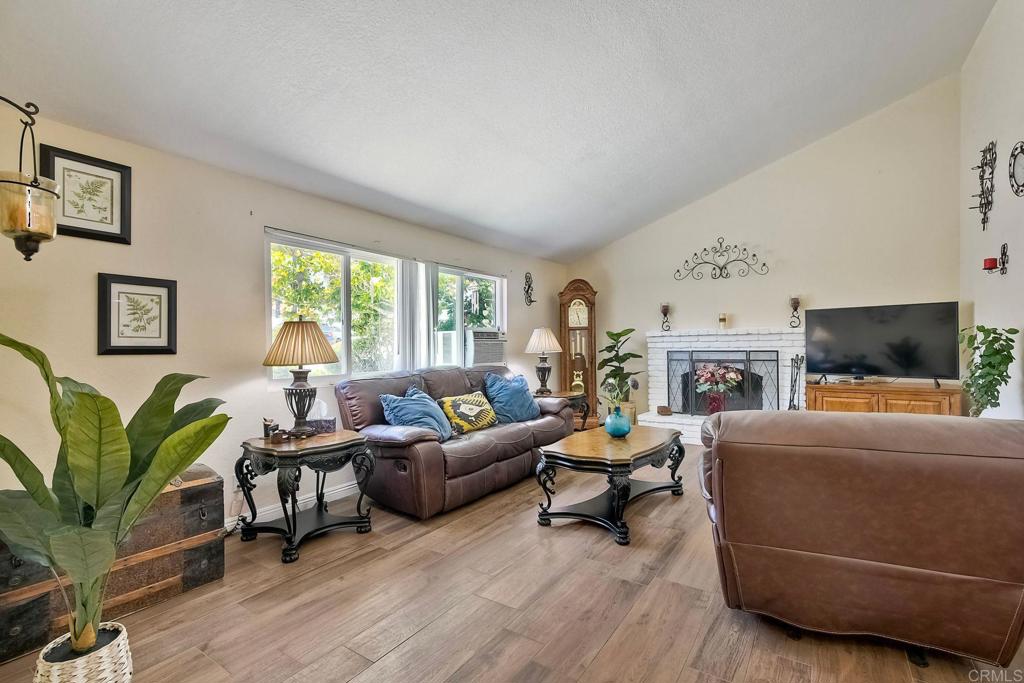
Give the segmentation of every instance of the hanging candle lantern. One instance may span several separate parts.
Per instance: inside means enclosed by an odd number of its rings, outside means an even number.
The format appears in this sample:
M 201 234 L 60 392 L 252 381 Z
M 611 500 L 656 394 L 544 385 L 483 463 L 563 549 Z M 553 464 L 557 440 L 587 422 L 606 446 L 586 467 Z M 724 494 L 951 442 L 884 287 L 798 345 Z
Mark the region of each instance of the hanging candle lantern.
M 56 201 L 59 197 L 59 186 L 55 181 L 39 177 L 34 132 L 35 116 L 39 111 L 39 107 L 30 102 L 20 106 L 0 95 L 0 100 L 17 109 L 23 116 L 21 122 L 23 126 L 19 150 L 19 171 L 0 171 L 0 234 L 13 239 L 16 247 L 28 262 L 39 250 L 40 244 L 54 239 L 56 232 Z M 33 162 L 32 173 L 23 171 L 23 155 L 26 133 L 29 137 Z

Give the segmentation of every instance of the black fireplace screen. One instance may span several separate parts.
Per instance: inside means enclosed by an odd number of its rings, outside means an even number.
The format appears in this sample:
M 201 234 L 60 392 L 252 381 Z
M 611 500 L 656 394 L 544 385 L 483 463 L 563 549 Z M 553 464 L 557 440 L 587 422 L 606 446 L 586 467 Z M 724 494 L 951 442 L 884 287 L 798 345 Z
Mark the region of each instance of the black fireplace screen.
M 777 351 L 737 350 L 703 351 L 668 351 L 668 404 L 673 412 L 694 415 L 706 415 L 708 407 L 708 394 L 697 392 L 693 376 L 694 370 L 703 366 L 728 365 L 740 371 L 743 379 L 726 395 L 725 410 L 777 410 L 779 406 L 779 355 Z

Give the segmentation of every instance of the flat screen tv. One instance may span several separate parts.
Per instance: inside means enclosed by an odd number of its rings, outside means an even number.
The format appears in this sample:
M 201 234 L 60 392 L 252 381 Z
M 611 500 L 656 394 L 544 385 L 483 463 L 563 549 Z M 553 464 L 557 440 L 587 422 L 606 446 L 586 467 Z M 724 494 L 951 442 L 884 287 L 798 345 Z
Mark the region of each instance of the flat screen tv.
M 958 302 L 916 304 L 824 309 L 810 309 L 806 311 L 806 361 L 808 373 L 829 375 L 880 376 L 909 378 L 957 379 L 959 375 L 958 344 Z

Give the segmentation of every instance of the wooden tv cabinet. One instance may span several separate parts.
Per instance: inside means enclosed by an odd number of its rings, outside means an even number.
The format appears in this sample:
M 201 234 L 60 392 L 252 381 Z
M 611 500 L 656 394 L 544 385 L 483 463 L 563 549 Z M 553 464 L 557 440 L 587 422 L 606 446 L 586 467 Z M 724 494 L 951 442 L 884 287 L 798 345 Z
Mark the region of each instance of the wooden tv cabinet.
M 871 412 L 949 415 L 963 415 L 962 388 L 956 384 L 949 384 L 936 388 L 932 382 L 886 382 L 876 383 L 834 383 L 821 385 L 808 383 L 806 387 L 806 406 L 808 410 L 832 412 Z

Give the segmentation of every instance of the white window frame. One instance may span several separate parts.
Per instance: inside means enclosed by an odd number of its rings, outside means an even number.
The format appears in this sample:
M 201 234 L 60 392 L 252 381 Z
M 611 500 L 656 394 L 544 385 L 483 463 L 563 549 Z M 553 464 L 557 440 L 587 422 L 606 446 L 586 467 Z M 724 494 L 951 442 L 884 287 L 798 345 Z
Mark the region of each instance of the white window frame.
M 455 365 L 465 366 L 465 334 L 466 330 L 464 322 L 464 282 L 466 277 L 492 280 L 495 284 L 495 325 L 497 329 L 503 331 L 507 331 L 507 300 L 506 296 L 507 280 L 506 276 L 492 275 L 446 265 L 438 265 L 438 273 L 457 277 L 455 299 L 456 303 L 455 322 L 455 329 L 457 336 Z M 431 363 L 437 362 L 436 351 Z M 439 292 L 435 291 L 432 295 L 437 298 Z M 437 330 L 433 330 L 434 338 L 436 340 Z
M 351 263 L 352 259 L 393 264 L 396 270 L 395 343 L 396 366 L 407 365 L 403 358 L 402 329 L 408 324 L 409 310 L 404 296 L 402 258 L 367 251 L 324 239 L 284 232 L 267 226 L 264 235 L 266 341 L 268 349 L 273 342 L 273 311 L 271 249 L 274 244 L 335 254 L 342 258 L 342 281 L 341 286 L 343 326 L 343 346 L 344 358 L 340 359 L 345 371 L 339 374 L 313 376 L 309 378 L 310 384 L 318 387 L 331 386 L 344 379 L 376 375 L 391 369 L 366 372 L 352 372 L 352 356 Z M 272 368 L 267 368 L 267 378 L 272 391 L 290 383 L 290 378 L 274 378 Z

